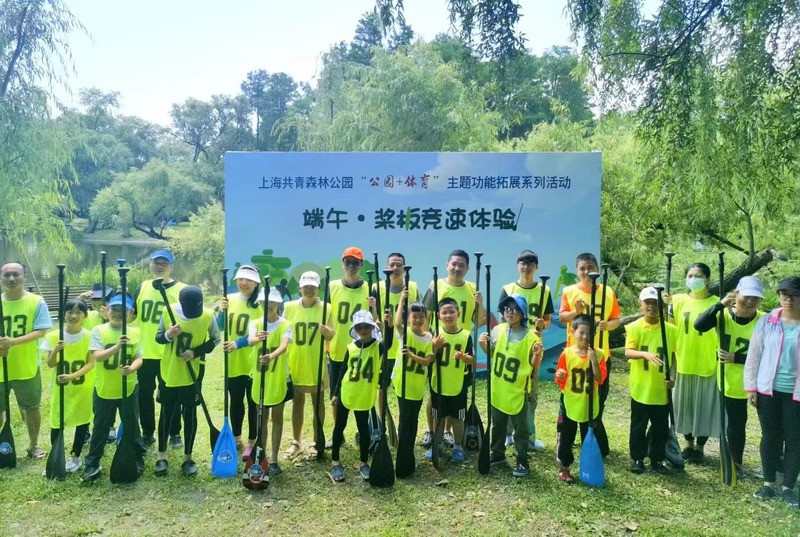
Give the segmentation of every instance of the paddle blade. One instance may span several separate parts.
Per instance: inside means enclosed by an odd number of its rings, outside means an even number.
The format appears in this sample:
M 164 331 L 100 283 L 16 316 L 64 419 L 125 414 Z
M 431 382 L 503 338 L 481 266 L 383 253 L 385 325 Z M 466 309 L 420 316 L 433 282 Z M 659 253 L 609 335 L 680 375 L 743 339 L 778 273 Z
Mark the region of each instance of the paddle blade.
M 481 475 L 487 475 L 490 470 L 490 453 L 489 446 L 490 448 L 489 432 L 488 430 L 484 432 L 480 445 L 478 461 L 478 470 Z
M 605 485 L 604 463 L 598 442 L 595 436 L 593 427 L 589 427 L 588 431 L 582 444 L 579 467 L 579 480 L 590 487 L 601 487 Z
M 443 439 L 444 429 L 444 419 L 439 419 L 436 427 L 434 433 L 432 447 L 431 445 L 432 455 L 431 459 L 434 467 L 441 472 L 442 466 L 440 455 L 441 445 Z
M 720 439 L 721 441 L 720 446 L 721 476 L 723 484 L 727 486 L 732 486 L 736 484 L 736 476 L 734 463 L 731 450 L 728 441 L 727 437 L 724 433 Z
M 325 446 L 326 440 L 323 427 L 320 419 L 318 410 L 315 410 L 316 417 L 315 418 L 315 435 L 316 441 L 314 445 L 314 449 L 316 453 L 315 460 L 319 461 L 324 459 Z
M 222 430 L 219 434 L 214 446 L 212 453 L 211 473 L 216 477 L 221 478 L 234 478 L 238 473 L 238 452 L 234 436 L 230 426 L 228 417 L 225 417 Z
M 397 449 L 398 443 L 398 438 L 397 429 L 392 415 L 387 405 L 386 410 L 386 424 L 389 441 L 391 445 L 394 449 Z
M 136 463 L 138 456 L 136 447 L 132 439 L 126 434 L 121 439 L 113 457 L 109 475 L 111 483 L 118 484 L 123 484 L 132 483 L 138 480 L 140 474 Z
M 378 443 L 370 470 L 369 484 L 374 487 L 392 487 L 395 481 L 395 476 L 393 463 L 387 440 L 386 435 L 382 435 L 381 439 Z
M 250 457 L 246 460 L 244 471 L 242 475 L 242 485 L 249 490 L 266 490 L 269 486 L 269 472 L 267 463 L 264 454 L 264 450 L 260 446 L 256 445 L 251 453 Z
M 682 456 L 679 443 L 673 428 L 670 427 L 667 440 L 665 444 L 665 456 L 668 462 L 674 467 L 678 469 L 683 469 L 685 466 L 685 462 Z
M 0 433 L 0 468 L 15 468 L 17 463 L 16 458 L 16 451 L 9 418 L 6 420 Z M 10 412 L 7 412 L 7 418 Z
M 483 423 L 477 408 L 474 403 L 469 408 L 467 412 L 465 422 L 466 426 L 465 431 L 465 438 L 464 445 L 467 450 L 480 452 L 482 444 L 482 440 L 484 433 Z
M 404 424 L 404 420 L 409 418 L 401 413 L 401 418 L 400 422 L 401 428 L 401 433 L 398 442 L 398 446 L 396 450 L 396 467 L 395 472 L 397 478 L 406 478 L 411 476 L 415 472 L 416 466 L 416 460 L 414 454 L 414 448 L 415 438 L 407 434 L 402 434 L 402 431 L 407 431 L 408 427 Z
M 65 457 L 63 429 L 59 429 L 56 437 L 52 444 L 51 449 L 46 462 L 45 475 L 48 480 L 62 480 L 66 478 Z
M 123 425 L 121 422 L 118 428 L 117 427 L 115 443 L 117 447 L 120 445 L 121 440 L 123 436 Z

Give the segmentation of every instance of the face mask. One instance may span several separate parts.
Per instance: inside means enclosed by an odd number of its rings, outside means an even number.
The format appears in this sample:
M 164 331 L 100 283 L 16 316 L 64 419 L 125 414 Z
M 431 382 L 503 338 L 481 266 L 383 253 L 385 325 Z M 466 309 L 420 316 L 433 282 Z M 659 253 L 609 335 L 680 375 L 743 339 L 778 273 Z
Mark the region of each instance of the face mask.
M 686 285 L 690 290 L 694 292 L 698 292 L 702 290 L 706 287 L 706 283 L 705 279 L 697 277 L 686 277 Z

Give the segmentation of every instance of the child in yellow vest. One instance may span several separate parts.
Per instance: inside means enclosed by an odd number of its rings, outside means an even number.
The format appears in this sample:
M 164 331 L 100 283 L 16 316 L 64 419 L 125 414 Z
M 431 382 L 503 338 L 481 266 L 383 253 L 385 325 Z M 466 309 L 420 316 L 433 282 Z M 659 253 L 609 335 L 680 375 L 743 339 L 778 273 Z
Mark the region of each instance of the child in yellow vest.
M 511 295 L 500 301 L 499 308 L 507 322 L 498 325 L 492 329 L 491 336 L 487 331 L 480 335 L 479 343 L 485 353 L 490 336 L 492 341 L 491 380 L 491 397 L 492 411 L 491 452 L 490 463 L 493 467 L 506 465 L 505 442 L 509 419 L 513 424 L 517 463 L 511 473 L 516 477 L 523 477 L 529 474 L 528 459 L 529 431 L 528 426 L 528 393 L 531 387 L 531 375 L 537 370 L 543 355 L 543 347 L 540 339 L 533 328 L 529 328 L 527 322 L 528 303 L 523 295 Z
M 60 384 L 64 384 L 64 427 L 75 427 L 73 446 L 66 464 L 66 472 L 75 473 L 82 467 L 81 453 L 87 438 L 92 417 L 92 394 L 95 379 L 94 362 L 89 353 L 90 332 L 83 325 L 89 310 L 82 300 L 73 300 L 66 301 L 64 309 L 64 340 L 58 340 L 58 330 L 50 331 L 43 340 L 40 349 L 47 354 L 47 365 L 54 369 L 52 378 L 51 425 L 51 444 L 54 440 L 60 426 L 59 405 L 60 391 L 56 387 Z M 64 369 L 58 369 L 61 349 L 64 353 Z
M 269 459 L 269 476 L 281 475 L 282 471 L 278 463 L 278 454 L 282 437 L 284 408 L 286 402 L 292 400 L 294 393 L 288 358 L 287 350 L 293 339 L 293 330 L 292 323 L 279 315 L 278 310 L 283 300 L 281 293 L 273 287 L 268 296 L 267 327 L 263 327 L 263 317 L 251 322 L 250 329 L 249 344 L 257 347 L 258 360 L 254 362 L 252 371 L 253 383 L 252 393 L 254 398 L 260 398 L 262 388 L 264 393 L 261 434 L 261 445 L 265 445 L 270 417 L 272 417 L 271 449 Z M 261 342 L 266 340 L 267 354 L 261 355 Z M 260 300 L 263 304 L 265 290 L 261 290 Z M 264 383 L 262 387 L 262 367 L 264 371 Z
M 379 386 L 388 384 L 389 375 L 383 371 L 381 359 L 384 350 L 390 348 L 393 340 L 392 332 L 391 315 L 387 312 L 384 317 L 386 338 L 381 342 L 381 331 L 369 311 L 361 310 L 354 313 L 349 334 L 353 341 L 347 346 L 339 376 L 332 378 L 332 401 L 338 410 L 333 433 L 332 462 L 331 477 L 335 483 L 344 481 L 344 469 L 340 461 L 340 449 L 344 439 L 344 430 L 347 424 L 350 411 L 354 412 L 359 433 L 360 463 L 359 471 L 361 478 L 368 481 L 370 470 L 368 461 L 370 438 L 368 424 L 369 411 L 375 404 Z
M 557 459 L 560 465 L 559 480 L 572 485 L 574 479 L 570 473 L 569 467 L 574 461 L 572 448 L 579 425 L 582 440 L 588 431 L 588 420 L 589 369 L 591 366 L 594 377 L 595 386 L 593 390 L 593 419 L 596 424 L 595 431 L 603 458 L 608 454 L 608 442 L 605 431 L 598 419 L 599 413 L 599 403 L 598 386 L 602 384 L 607 374 L 606 362 L 603 358 L 603 350 L 596 351 L 590 347 L 589 337 L 592 320 L 588 315 L 578 315 L 572 322 L 572 331 L 575 343 L 564 350 L 559 358 L 555 375 L 555 381 L 561 388 L 560 404 L 557 429 Z

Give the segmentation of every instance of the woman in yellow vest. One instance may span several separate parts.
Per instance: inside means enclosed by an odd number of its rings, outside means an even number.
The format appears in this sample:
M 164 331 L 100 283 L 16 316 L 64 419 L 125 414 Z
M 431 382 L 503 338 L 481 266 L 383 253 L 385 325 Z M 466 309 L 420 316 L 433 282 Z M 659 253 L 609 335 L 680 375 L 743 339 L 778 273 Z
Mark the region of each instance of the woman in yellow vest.
M 337 415 L 333 433 L 332 462 L 331 477 L 334 482 L 344 481 L 344 468 L 340 461 L 340 449 L 344 439 L 344 430 L 347 424 L 350 411 L 354 411 L 359 435 L 360 461 L 359 473 L 363 480 L 368 480 L 370 470 L 368 461 L 370 438 L 368 424 L 369 411 L 375 404 L 379 385 L 387 385 L 389 375 L 383 372 L 381 358 L 383 351 L 391 347 L 392 342 L 391 315 L 387 312 L 384 317 L 386 339 L 382 341 L 380 329 L 368 311 L 361 310 L 354 313 L 349 334 L 354 340 L 347 346 L 339 376 L 332 379 L 332 400 L 337 409 Z
M 223 311 L 227 310 L 229 337 L 227 344 L 229 371 L 228 392 L 230 399 L 230 407 L 231 427 L 238 449 L 242 449 L 242 457 L 244 461 L 249 457 L 255 442 L 256 432 L 257 409 L 252 396 L 252 378 L 251 374 L 255 357 L 254 350 L 248 346 L 249 323 L 263 317 L 263 309 L 259 300 L 260 275 L 256 267 L 249 265 L 241 265 L 235 275 L 238 292 L 221 301 L 219 308 Z M 245 404 L 248 423 L 248 436 L 247 447 L 243 446 L 242 431 L 245 414 Z
M 82 467 L 81 452 L 88 436 L 90 423 L 92 419 L 92 393 L 95 379 L 94 362 L 89 353 L 90 332 L 83 325 L 88 313 L 88 308 L 82 300 L 73 299 L 66 302 L 64 309 L 64 340 L 58 340 L 58 330 L 50 331 L 43 340 L 40 349 L 47 354 L 47 365 L 54 369 L 51 386 L 53 395 L 51 403 L 51 444 L 55 439 L 60 426 L 59 413 L 60 390 L 54 388 L 59 384 L 64 384 L 64 427 L 75 427 L 75 433 L 71 455 L 66 462 L 66 472 L 75 473 Z M 61 349 L 64 353 L 64 370 L 58 370 Z
M 158 425 L 158 452 L 155 472 L 155 476 L 165 476 L 168 472 L 168 466 L 166 449 L 169 437 L 169 428 L 175 414 L 182 414 L 184 431 L 184 461 L 181 466 L 184 475 L 189 476 L 195 475 L 198 470 L 192 456 L 194 442 L 197 430 L 197 389 L 188 370 L 191 366 L 199 382 L 200 363 L 203 357 L 212 352 L 220 340 L 218 327 L 215 321 L 213 311 L 203 306 L 203 293 L 199 287 L 191 285 L 180 290 L 178 303 L 171 305 L 175 316 L 176 324 L 166 327 L 165 319 L 166 315 L 162 316 L 155 338 L 157 343 L 164 346 L 160 369 L 162 380 L 159 390 L 159 398 L 161 409 Z
M 273 287 L 268 296 L 267 326 L 265 331 L 262 318 L 251 322 L 250 329 L 249 344 L 257 347 L 258 360 L 254 360 L 251 374 L 253 379 L 252 395 L 259 398 L 262 388 L 264 393 L 261 435 L 261 445 L 265 445 L 270 417 L 272 422 L 271 449 L 269 459 L 269 476 L 281 475 L 282 471 L 278 463 L 278 454 L 282 437 L 284 409 L 285 403 L 293 398 L 294 392 L 287 354 L 287 350 L 293 338 L 292 323 L 279 315 L 278 310 L 283 300 L 281 293 Z M 262 355 L 260 345 L 266 340 L 267 354 Z M 261 383 L 262 375 L 262 367 L 265 371 L 263 388 Z M 263 289 L 259 298 L 263 303 L 265 293 Z

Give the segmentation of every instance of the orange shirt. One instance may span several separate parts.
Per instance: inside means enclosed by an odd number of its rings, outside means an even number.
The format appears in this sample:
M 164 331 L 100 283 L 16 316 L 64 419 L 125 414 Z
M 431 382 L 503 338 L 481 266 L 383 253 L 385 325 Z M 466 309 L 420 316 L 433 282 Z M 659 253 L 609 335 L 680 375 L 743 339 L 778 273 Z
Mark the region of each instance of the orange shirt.
M 602 297 L 602 284 L 596 284 L 596 305 L 594 315 L 595 321 L 615 319 L 621 317 L 621 310 L 614 291 L 610 286 L 606 286 L 606 294 L 605 307 L 601 313 Z M 579 298 L 583 300 L 588 307 L 581 313 L 588 314 L 591 302 L 591 292 L 580 287 L 580 283 L 565 287 L 562 293 L 562 300 L 559 312 L 569 312 L 574 311 L 574 305 Z M 610 356 L 610 350 L 609 333 L 597 329 L 593 348 L 603 350 L 604 357 Z M 567 323 L 567 347 L 575 345 L 571 323 Z M 600 346 L 601 334 L 603 343 Z

